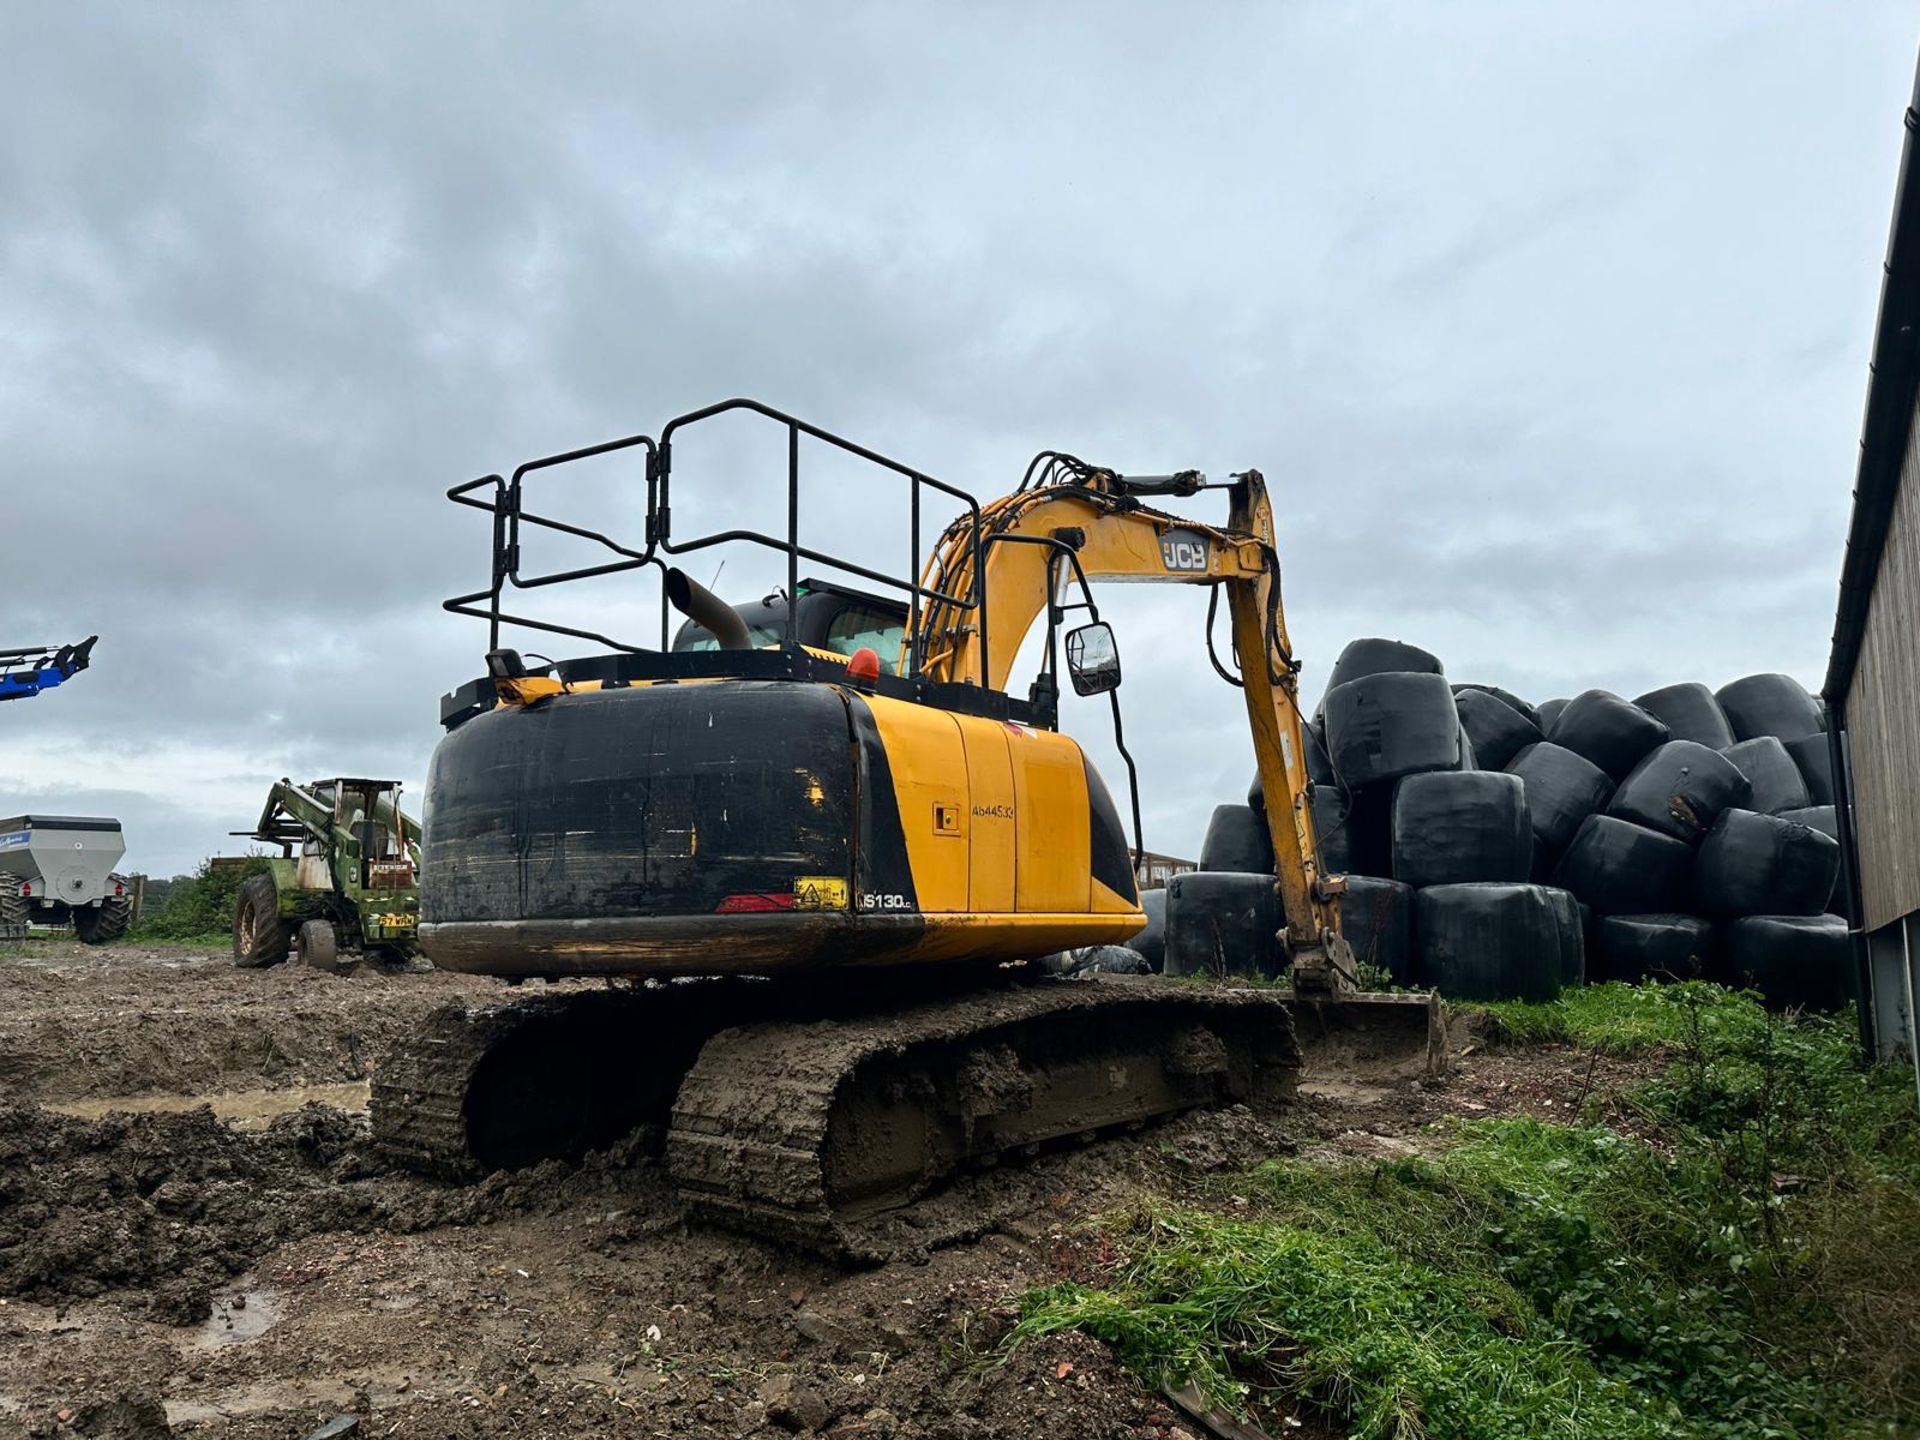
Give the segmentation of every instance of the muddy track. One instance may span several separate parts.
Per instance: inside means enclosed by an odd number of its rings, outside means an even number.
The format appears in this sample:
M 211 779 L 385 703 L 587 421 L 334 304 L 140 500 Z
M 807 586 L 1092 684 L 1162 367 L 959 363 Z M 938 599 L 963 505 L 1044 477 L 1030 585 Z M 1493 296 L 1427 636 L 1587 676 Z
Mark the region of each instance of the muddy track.
M 968 1175 L 893 1218 L 890 1263 L 852 1272 L 761 1240 L 688 1224 L 677 1191 L 638 1137 L 584 1158 L 456 1186 L 396 1173 L 371 1153 L 366 1116 L 315 1105 L 245 1131 L 202 1111 L 75 1119 L 23 1103 L 0 1106 L 0 1433 L 263 1440 L 303 1436 L 340 1410 L 369 1417 L 361 1433 L 403 1437 L 706 1436 L 731 1440 L 813 1433 L 863 1440 L 1055 1440 L 1062 1435 L 1167 1440 L 1196 1431 L 1082 1336 L 1003 1353 L 1022 1292 L 1077 1273 L 1091 1244 L 1086 1217 L 1152 1200 L 1217 1198 L 1220 1175 L 1295 1148 L 1383 1159 L 1432 1142 L 1424 1127 L 1449 1115 L 1564 1114 L 1644 1073 L 1566 1052 L 1466 1056 L 1445 1085 L 1311 1083 L 1290 1107 L 1188 1115 L 1080 1150 Z M 87 975 L 25 975 L 25 1009 L 57 1020 L 65 996 L 78 1016 L 100 1015 L 105 992 L 122 994 L 191 1085 L 192 1039 L 214 997 L 235 994 L 207 959 L 123 956 Z M 399 980 L 314 1001 L 380 1034 L 379 1009 L 432 1011 L 450 996 Z M 317 1050 L 295 1067 L 222 1058 L 200 1093 L 261 1090 L 326 1058 Z M 62 1073 L 65 1051 L 48 1046 L 16 1075 L 36 1095 L 89 1089 Z M 264 996 L 283 977 L 248 972 Z M 283 993 L 304 1000 L 315 987 L 294 979 Z
M 453 998 L 500 994 L 494 983 L 449 974 L 403 975 L 370 970 L 339 978 L 288 964 L 262 970 L 238 970 L 224 954 L 176 947 L 119 945 L 95 949 L 76 943 L 36 939 L 24 947 L 0 950 L 0 1099 L 52 1101 L 123 1095 L 185 1094 L 361 1080 L 427 1015 Z

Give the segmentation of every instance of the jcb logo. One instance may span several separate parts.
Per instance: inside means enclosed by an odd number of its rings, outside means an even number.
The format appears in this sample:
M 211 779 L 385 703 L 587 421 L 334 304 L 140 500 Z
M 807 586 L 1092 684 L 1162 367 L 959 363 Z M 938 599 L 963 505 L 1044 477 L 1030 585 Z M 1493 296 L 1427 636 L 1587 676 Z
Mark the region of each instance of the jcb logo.
M 1196 532 L 1176 530 L 1167 532 L 1160 540 L 1164 566 L 1170 571 L 1186 573 L 1203 573 L 1208 569 L 1209 543 L 1206 537 Z

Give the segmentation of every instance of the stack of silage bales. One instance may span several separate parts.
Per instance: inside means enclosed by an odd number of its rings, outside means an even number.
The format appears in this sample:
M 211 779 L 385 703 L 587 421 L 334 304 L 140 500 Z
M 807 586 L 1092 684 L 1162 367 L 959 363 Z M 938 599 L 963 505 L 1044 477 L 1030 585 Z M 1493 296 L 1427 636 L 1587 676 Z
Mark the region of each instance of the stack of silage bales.
M 1411 645 L 1368 638 L 1345 648 L 1307 731 L 1313 803 L 1326 869 L 1351 877 L 1341 904 L 1343 928 L 1358 957 L 1402 984 L 1430 986 L 1459 999 L 1546 998 L 1581 980 L 1708 977 L 1758 988 L 1779 1005 L 1832 1007 L 1846 998 L 1844 896 L 1823 714 L 1818 701 L 1787 675 L 1750 675 L 1715 692 L 1700 684 L 1672 685 L 1629 701 L 1600 689 L 1535 707 L 1493 685 L 1449 685 L 1438 658 Z M 1202 875 L 1177 878 L 1167 891 L 1165 956 L 1170 971 L 1232 968 L 1233 937 L 1274 923 L 1271 860 L 1257 779 L 1245 804 L 1217 808 L 1201 854 Z M 1273 972 L 1286 958 L 1272 949 L 1236 968 Z

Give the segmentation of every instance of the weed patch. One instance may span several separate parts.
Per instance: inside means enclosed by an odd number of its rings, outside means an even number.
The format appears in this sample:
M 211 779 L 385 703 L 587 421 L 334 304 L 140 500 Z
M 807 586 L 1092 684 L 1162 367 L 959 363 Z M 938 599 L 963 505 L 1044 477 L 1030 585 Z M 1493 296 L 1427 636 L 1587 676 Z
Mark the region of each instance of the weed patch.
M 1155 1384 L 1191 1378 L 1225 1405 L 1262 1414 L 1315 1405 L 1369 1440 L 1441 1436 L 1867 1436 L 1920 1416 L 1920 1138 L 1908 1073 L 1861 1068 L 1846 1020 L 1771 1017 L 1752 999 L 1697 985 L 1636 992 L 1617 986 L 1570 994 L 1560 1006 L 1503 1007 L 1506 1030 L 1626 1053 L 1670 1049 L 1673 1062 L 1634 1096 L 1650 1139 L 1523 1118 L 1451 1123 L 1437 1154 L 1371 1166 L 1284 1159 L 1231 1179 L 1211 1203 L 1122 1218 L 1118 1265 L 1099 1286 L 1063 1285 L 1031 1293 L 1016 1338 L 1078 1325 L 1108 1342 L 1126 1363 Z
M 179 877 L 170 882 L 163 903 L 144 917 L 134 932 L 134 939 L 164 940 L 178 943 L 224 945 L 230 940 L 239 887 L 247 878 L 268 868 L 264 857 L 255 863 L 214 867 L 210 861 L 203 861 L 193 877 Z

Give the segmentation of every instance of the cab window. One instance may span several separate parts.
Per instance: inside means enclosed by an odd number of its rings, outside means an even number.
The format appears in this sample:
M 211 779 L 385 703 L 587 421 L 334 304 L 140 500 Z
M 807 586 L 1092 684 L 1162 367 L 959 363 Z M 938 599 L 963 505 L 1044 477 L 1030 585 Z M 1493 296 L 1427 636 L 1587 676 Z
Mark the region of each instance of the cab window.
M 905 623 L 895 614 L 859 605 L 850 605 L 840 611 L 830 624 L 825 647 L 848 657 L 862 647 L 871 648 L 879 658 L 882 673 L 895 675 L 905 632 Z
M 705 652 L 719 649 L 719 640 L 703 627 L 688 620 L 677 632 L 671 647 L 673 653 Z M 784 629 L 747 623 L 747 629 L 751 648 L 762 649 L 781 646 L 785 639 Z

